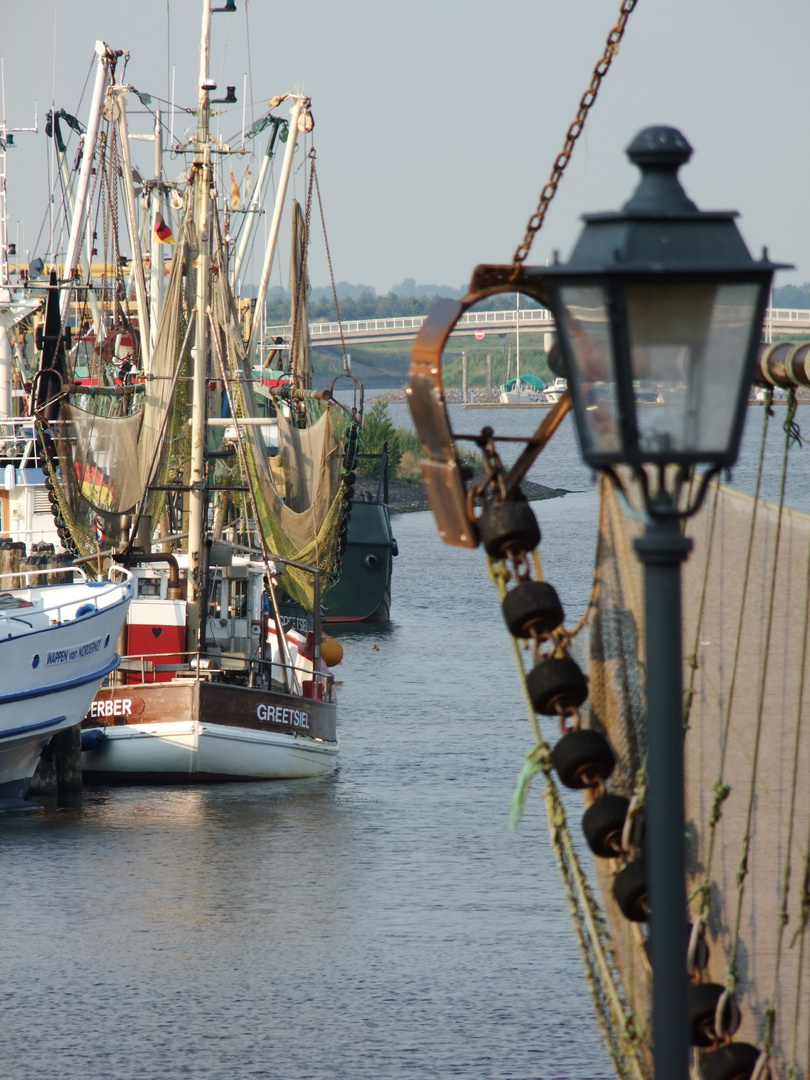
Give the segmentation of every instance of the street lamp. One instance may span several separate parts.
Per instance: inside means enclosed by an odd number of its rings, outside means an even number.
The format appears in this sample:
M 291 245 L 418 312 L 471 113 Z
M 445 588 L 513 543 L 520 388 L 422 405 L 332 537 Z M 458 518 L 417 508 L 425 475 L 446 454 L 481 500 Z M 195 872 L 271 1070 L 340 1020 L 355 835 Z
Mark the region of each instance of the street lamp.
M 701 212 L 686 195 L 676 174 L 692 153 L 682 133 L 670 127 L 651 127 L 638 134 L 626 152 L 643 173 L 638 188 L 620 212 L 588 215 L 568 265 L 556 263 L 540 272 L 556 325 L 583 456 L 589 465 L 608 472 L 621 487 L 620 467 L 628 467 L 640 483 L 646 514 L 645 534 L 634 544 L 645 568 L 648 739 L 646 857 L 650 903 L 650 951 L 653 974 L 654 1069 L 656 1080 L 686 1080 L 688 1073 L 684 788 L 680 566 L 693 546 L 681 531 L 681 520 L 699 508 L 711 477 L 736 461 L 774 264 L 752 260 L 735 224 L 733 212 Z M 697 485 L 686 486 L 698 466 Z M 652 397 L 656 408 L 639 408 Z

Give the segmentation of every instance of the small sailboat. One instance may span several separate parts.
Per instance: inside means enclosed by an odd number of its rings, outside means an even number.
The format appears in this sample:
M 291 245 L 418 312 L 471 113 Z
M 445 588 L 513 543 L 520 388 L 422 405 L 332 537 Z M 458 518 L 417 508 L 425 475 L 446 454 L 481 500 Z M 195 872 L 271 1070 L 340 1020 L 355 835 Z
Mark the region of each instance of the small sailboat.
M 516 375 L 514 379 L 509 379 L 500 389 L 499 400 L 500 404 L 518 404 L 529 405 L 542 403 L 546 400 L 544 396 L 545 383 L 536 375 L 531 372 L 521 376 L 520 363 L 520 294 L 516 298 Z
M 528 373 L 523 376 L 519 375 L 505 383 L 501 388 L 499 400 L 501 404 L 539 404 L 546 401 L 545 390 L 545 385 L 541 379 L 532 373 Z

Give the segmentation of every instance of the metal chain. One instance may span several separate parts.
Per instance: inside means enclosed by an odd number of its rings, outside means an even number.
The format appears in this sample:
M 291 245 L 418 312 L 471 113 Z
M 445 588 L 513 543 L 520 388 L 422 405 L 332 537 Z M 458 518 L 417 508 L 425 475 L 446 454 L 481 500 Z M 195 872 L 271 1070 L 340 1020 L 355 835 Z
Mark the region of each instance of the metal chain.
M 535 235 L 542 226 L 546 212 L 569 161 L 575 143 L 583 129 L 587 115 L 597 96 L 603 77 L 607 74 L 622 39 L 629 15 L 636 5 L 637 0 L 622 0 L 618 21 L 609 33 L 603 55 L 595 67 L 590 84 L 582 98 L 575 119 L 568 129 L 563 148 L 556 158 L 549 180 L 542 190 L 537 208 L 529 220 L 524 238 L 513 256 L 512 265 L 516 272 L 528 255 Z

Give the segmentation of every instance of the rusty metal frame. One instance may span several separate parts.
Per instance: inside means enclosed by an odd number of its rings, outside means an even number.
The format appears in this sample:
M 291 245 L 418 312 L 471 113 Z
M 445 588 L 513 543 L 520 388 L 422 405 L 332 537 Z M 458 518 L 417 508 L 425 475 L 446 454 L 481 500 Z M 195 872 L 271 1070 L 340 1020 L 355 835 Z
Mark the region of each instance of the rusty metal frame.
M 475 268 L 467 294 L 460 300 L 443 299 L 431 312 L 417 334 L 411 353 L 410 380 L 406 395 L 416 430 L 427 456 L 420 464 L 426 492 L 443 542 L 453 546 L 475 548 L 479 542 L 473 503 L 459 458 L 446 406 L 441 373 L 442 355 L 450 335 L 463 314 L 482 299 L 499 293 L 516 292 L 529 296 L 548 307 L 541 268 L 483 264 Z M 570 400 L 567 392 L 552 408 L 504 478 L 502 493 L 505 498 L 516 496 L 521 481 L 569 409 Z

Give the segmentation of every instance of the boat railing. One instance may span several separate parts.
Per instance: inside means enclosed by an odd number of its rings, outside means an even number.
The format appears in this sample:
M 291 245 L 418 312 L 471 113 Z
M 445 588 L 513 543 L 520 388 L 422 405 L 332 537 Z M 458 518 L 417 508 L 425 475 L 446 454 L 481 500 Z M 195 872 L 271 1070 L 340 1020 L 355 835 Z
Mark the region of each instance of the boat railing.
M 357 460 L 380 461 L 379 474 L 377 478 L 377 489 L 375 494 L 370 501 L 378 503 L 383 502 L 387 504 L 389 500 L 388 475 L 388 444 L 386 440 L 383 447 L 383 451 L 379 453 L 356 453 Z
M 83 569 L 74 566 L 58 570 L 51 569 L 25 570 L 12 573 L 0 574 L 0 591 L 27 604 L 39 614 L 47 615 L 51 625 L 75 621 L 94 615 L 133 596 L 132 574 L 124 568 L 116 566 L 111 568 L 108 579 L 100 581 L 90 580 Z M 58 584 L 50 584 L 48 578 L 55 573 L 72 573 L 75 581 Z M 5 589 L 5 581 L 17 581 L 24 576 L 27 585 Z M 37 584 L 37 578 L 45 580 Z
M 22 469 L 29 467 L 42 467 L 38 452 L 35 424 L 33 417 L 7 417 L 0 420 L 0 459 L 7 464 Z
M 289 673 L 293 685 L 299 685 L 302 697 L 326 701 L 330 700 L 334 676 L 329 672 L 311 671 L 275 660 L 271 661 L 256 657 L 246 657 L 244 653 L 222 653 L 215 656 L 205 656 L 190 651 L 186 652 L 123 655 L 117 671 L 106 678 L 104 686 L 120 686 L 122 676 L 130 674 L 139 675 L 142 683 L 155 681 L 154 676 L 167 674 L 179 679 L 188 678 L 197 681 L 210 681 L 221 672 L 247 671 L 249 686 L 258 689 L 273 689 L 273 682 L 279 682 L 275 675 L 283 669 Z

